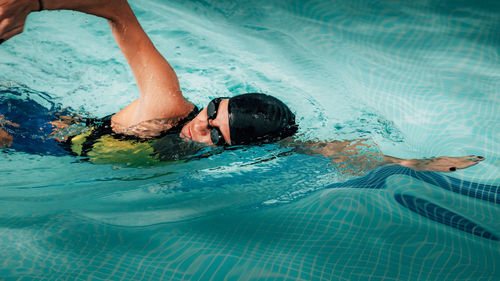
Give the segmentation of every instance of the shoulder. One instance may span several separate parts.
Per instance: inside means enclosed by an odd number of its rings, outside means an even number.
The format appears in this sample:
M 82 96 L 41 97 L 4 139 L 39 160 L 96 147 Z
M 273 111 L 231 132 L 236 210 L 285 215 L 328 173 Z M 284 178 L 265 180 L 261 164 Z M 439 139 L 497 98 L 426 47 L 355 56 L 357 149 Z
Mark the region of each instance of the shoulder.
M 197 108 L 186 99 L 186 103 L 182 104 L 173 109 L 172 108 L 165 110 L 156 112 L 149 112 L 140 116 L 143 118 L 134 118 L 133 114 L 137 114 L 137 108 L 133 105 L 139 101 L 135 101 L 126 108 L 114 115 L 111 119 L 111 126 L 114 132 L 116 133 L 134 136 L 141 138 L 151 138 L 160 136 L 163 133 L 170 130 L 178 125 L 187 117 L 194 113 Z
M 169 119 L 155 119 L 143 121 L 137 124 L 130 126 L 122 126 L 119 124 L 112 122 L 112 128 L 115 133 L 138 137 L 139 138 L 152 138 L 160 136 L 164 132 L 169 130 L 176 126 L 180 118 L 171 118 Z

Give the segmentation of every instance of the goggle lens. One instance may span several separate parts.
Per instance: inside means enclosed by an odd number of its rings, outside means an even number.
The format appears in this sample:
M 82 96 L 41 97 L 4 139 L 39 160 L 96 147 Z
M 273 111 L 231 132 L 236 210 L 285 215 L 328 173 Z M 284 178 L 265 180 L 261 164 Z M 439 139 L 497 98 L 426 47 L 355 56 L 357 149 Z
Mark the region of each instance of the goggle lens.
M 214 127 L 210 125 L 209 121 L 212 120 L 216 119 L 218 108 L 222 98 L 217 98 L 215 99 L 214 99 L 208 104 L 207 109 L 207 127 L 211 130 L 210 134 L 212 143 L 217 146 L 225 144 L 225 141 L 223 136 L 222 133 L 218 127 Z

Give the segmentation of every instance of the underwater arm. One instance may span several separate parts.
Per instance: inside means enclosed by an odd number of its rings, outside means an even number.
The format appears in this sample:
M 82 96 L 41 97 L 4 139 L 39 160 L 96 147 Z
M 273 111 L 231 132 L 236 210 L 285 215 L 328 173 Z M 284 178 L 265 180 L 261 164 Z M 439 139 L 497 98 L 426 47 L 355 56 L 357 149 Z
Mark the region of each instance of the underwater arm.
M 299 152 L 310 155 L 314 155 L 327 157 L 331 159 L 332 163 L 350 171 L 355 171 L 362 170 L 366 172 L 381 166 L 388 165 L 398 165 L 410 168 L 419 171 L 430 171 L 451 172 L 473 166 L 484 160 L 484 157 L 474 155 L 459 157 L 437 157 L 422 159 L 403 159 L 390 156 L 383 154 L 374 143 L 370 143 L 365 139 L 340 141 L 322 142 L 316 142 L 312 141 L 287 143 L 286 146 L 293 146 Z
M 459 157 L 447 157 L 443 156 L 430 158 L 420 159 L 402 159 L 386 155 L 382 155 L 387 164 L 395 164 L 406 167 L 411 168 L 417 171 L 429 171 L 452 172 L 461 169 L 467 168 L 475 165 L 484 160 L 484 157 L 472 155 Z

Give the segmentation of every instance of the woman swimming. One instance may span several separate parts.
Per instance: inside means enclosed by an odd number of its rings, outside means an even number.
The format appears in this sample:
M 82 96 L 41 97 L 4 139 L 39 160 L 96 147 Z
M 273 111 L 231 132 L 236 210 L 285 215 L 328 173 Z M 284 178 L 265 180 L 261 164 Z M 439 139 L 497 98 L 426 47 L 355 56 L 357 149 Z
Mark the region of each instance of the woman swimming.
M 140 97 L 117 113 L 94 124 L 92 130 L 79 136 L 76 148 L 80 153 L 88 152 L 100 137 L 110 136 L 114 139 L 159 139 L 168 134 L 175 134 L 186 143 L 193 142 L 210 146 L 220 146 L 241 145 L 272 142 L 284 139 L 283 144 L 294 147 L 299 151 L 309 154 L 316 154 L 330 157 L 335 163 L 340 163 L 360 154 L 361 148 L 367 145 L 362 141 L 337 141 L 325 143 L 311 142 L 299 142 L 290 138 L 296 133 L 298 127 L 293 114 L 285 104 L 272 96 L 259 93 L 251 93 L 228 98 L 219 98 L 212 100 L 205 109 L 199 110 L 182 95 L 176 73 L 167 61 L 158 51 L 142 28 L 126 0 L 0 0 L 0 43 L 22 32 L 27 15 L 34 11 L 67 9 L 86 13 L 107 19 L 115 39 L 131 68 L 140 91 Z M 366 166 L 368 170 L 380 165 L 397 164 L 418 170 L 433 171 L 452 171 L 474 165 L 483 160 L 481 156 L 451 157 L 440 157 L 429 159 L 401 159 L 380 154 L 377 162 Z M 16 140 L 0 127 L 0 144 L 9 145 Z M 363 162 L 364 157 L 358 157 L 356 161 Z

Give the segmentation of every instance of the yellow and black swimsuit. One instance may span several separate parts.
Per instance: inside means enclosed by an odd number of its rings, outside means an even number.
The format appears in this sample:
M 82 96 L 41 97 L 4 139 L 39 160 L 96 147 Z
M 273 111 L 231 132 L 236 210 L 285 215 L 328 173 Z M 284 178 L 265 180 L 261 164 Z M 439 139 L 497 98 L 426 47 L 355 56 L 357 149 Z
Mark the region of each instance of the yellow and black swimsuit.
M 196 106 L 191 113 L 174 127 L 155 138 L 145 139 L 127 135 L 114 133 L 111 127 L 111 115 L 101 119 L 87 120 L 88 131 L 84 133 L 70 137 L 65 143 L 65 147 L 71 154 L 83 157 L 90 162 L 98 164 L 120 164 L 128 166 L 149 166 L 170 161 L 183 160 L 196 154 L 204 146 L 194 142 L 186 142 L 179 137 L 180 131 L 185 124 L 193 119 L 200 112 Z

